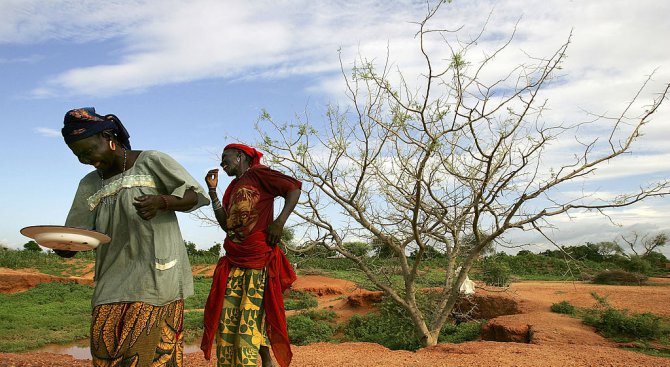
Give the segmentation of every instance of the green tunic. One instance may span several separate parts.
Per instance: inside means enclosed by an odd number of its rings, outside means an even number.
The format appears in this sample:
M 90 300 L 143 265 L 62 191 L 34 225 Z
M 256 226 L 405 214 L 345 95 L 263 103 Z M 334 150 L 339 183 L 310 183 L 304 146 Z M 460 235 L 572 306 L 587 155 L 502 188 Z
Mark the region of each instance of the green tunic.
M 192 188 L 198 195 L 198 202 L 193 210 L 210 203 L 201 186 L 180 164 L 166 154 L 156 151 L 142 151 L 133 166 L 124 172 L 103 181 L 95 170 L 81 180 L 66 222 L 67 226 L 96 230 L 111 236 L 111 243 L 97 246 L 95 269 L 95 289 L 92 301 L 93 307 L 102 304 L 139 301 L 158 306 L 167 304 L 175 300 L 185 298 L 193 294 L 193 283 L 190 265 L 176 216 L 175 211 L 159 211 L 153 219 L 147 221 L 140 218 L 133 205 L 134 198 L 143 195 L 170 194 L 181 198 L 187 189 Z

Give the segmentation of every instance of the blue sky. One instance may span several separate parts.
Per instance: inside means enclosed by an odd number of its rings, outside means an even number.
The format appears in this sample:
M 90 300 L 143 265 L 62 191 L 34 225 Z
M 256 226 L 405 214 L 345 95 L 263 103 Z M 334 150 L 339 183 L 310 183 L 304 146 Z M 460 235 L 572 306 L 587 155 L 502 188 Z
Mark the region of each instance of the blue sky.
M 346 68 L 360 55 L 383 60 L 388 50 L 392 64 L 410 74 L 420 71 L 421 61 L 416 52 L 416 23 L 425 14 L 425 3 L 420 1 L 290 1 L 225 2 L 212 0 L 176 1 L 63 1 L 0 0 L 0 68 L 1 176 L 0 244 L 20 248 L 28 239 L 19 234 L 19 229 L 30 224 L 63 224 L 79 179 L 92 168 L 81 165 L 59 137 L 63 114 L 71 108 L 93 106 L 102 114 L 116 113 L 130 131 L 133 149 L 157 149 L 172 155 L 201 182 L 206 171 L 217 165 L 221 147 L 234 139 L 253 143 L 258 138 L 252 127 L 263 108 L 279 120 L 288 121 L 307 110 L 318 119 L 326 103 L 345 103 L 338 49 Z M 517 19 L 519 24 L 511 50 L 546 56 L 564 43 L 572 29 L 573 37 L 560 81 L 547 92 L 554 122 L 582 118 L 582 109 L 598 113 L 620 112 L 649 74 L 657 70 L 641 101 L 647 101 L 670 80 L 670 52 L 665 38 L 670 32 L 670 2 L 661 0 L 623 1 L 454 1 L 442 10 L 435 21 L 451 29 L 462 27 L 463 36 L 473 35 L 491 14 L 485 41 L 494 41 L 510 34 Z M 597 184 L 602 192 L 616 192 L 655 179 L 667 179 L 670 173 L 669 122 L 670 106 L 666 103 L 648 126 L 632 154 L 601 170 Z M 572 218 L 556 218 L 554 238 L 563 245 L 614 239 L 620 233 L 669 231 L 667 197 L 609 213 L 618 226 L 596 215 L 578 214 Z M 223 233 L 187 215 L 179 215 L 184 238 L 205 249 L 223 240 Z M 519 243 L 543 242 L 529 234 L 510 234 L 510 239 Z M 502 72 L 521 60 L 512 56 L 497 61 Z

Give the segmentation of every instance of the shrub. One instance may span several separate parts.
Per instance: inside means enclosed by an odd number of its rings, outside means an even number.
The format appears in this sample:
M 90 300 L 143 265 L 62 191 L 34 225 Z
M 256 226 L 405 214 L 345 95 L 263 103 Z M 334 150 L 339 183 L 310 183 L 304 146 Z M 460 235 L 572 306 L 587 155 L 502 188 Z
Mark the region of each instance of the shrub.
M 306 345 L 318 342 L 324 342 L 330 340 L 334 332 L 334 328 L 327 322 L 323 320 L 316 320 L 310 317 L 315 315 L 312 315 L 303 313 L 287 317 L 287 324 L 289 337 L 291 344 L 300 345 Z
M 624 338 L 629 339 L 635 339 L 650 340 L 659 338 L 663 334 L 661 326 L 661 317 L 648 313 L 629 315 L 627 310 L 618 310 L 610 307 L 602 311 L 591 311 L 584 320 L 584 322 L 594 327 L 606 337 L 618 339 Z
M 551 307 L 551 311 L 557 313 L 563 314 L 574 315 L 576 310 L 575 306 L 574 306 L 567 301 L 563 301 L 561 302 L 552 304 Z
M 646 276 L 642 274 L 633 273 L 622 270 L 610 270 L 598 273 L 593 279 L 592 282 L 598 284 L 621 285 L 639 285 L 648 279 Z
M 349 320 L 344 329 L 346 340 L 376 343 L 393 350 L 408 350 L 413 351 L 423 347 L 406 310 L 385 297 L 381 302 L 379 312 L 362 315 L 355 315 Z M 437 341 L 457 343 L 479 339 L 481 332 L 482 322 L 472 321 L 456 325 L 447 323 L 441 331 Z M 417 293 L 417 301 L 425 317 L 431 317 L 430 310 L 435 310 L 436 294 L 426 293 Z
M 438 342 L 459 343 L 476 340 L 480 338 L 482 326 L 484 325 L 485 321 L 468 321 L 470 322 L 461 323 L 457 325 L 447 325 L 442 331 L 438 340 Z
M 490 257 L 483 261 L 481 266 L 482 270 L 482 280 L 488 285 L 502 287 L 510 286 L 511 280 L 511 271 L 507 263 L 497 257 Z
M 624 265 L 625 270 L 632 272 L 643 274 L 651 274 L 653 270 L 652 265 L 648 261 L 643 258 L 639 256 L 632 256 Z
M 286 310 L 296 310 L 312 308 L 317 306 L 318 302 L 315 296 L 307 292 L 301 291 L 291 291 L 288 296 L 284 300 L 284 305 Z

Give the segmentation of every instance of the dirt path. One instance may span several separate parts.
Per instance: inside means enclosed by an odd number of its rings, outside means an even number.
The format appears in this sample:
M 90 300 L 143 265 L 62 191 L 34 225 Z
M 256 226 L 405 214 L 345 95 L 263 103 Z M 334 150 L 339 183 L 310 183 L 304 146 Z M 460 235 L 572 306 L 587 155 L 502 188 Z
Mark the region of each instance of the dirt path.
M 670 366 L 670 359 L 653 357 L 617 348 L 616 344 L 603 338 L 576 319 L 550 312 L 551 304 L 565 300 L 579 307 L 590 307 L 597 303 L 590 292 L 596 292 L 617 308 L 626 308 L 633 312 L 650 312 L 670 317 L 670 279 L 651 279 L 657 285 L 640 287 L 622 286 L 604 286 L 567 282 L 517 282 L 506 292 L 478 289 L 477 294 L 491 310 L 480 310 L 484 312 L 493 312 L 504 304 L 501 300 L 512 302 L 516 311 L 521 313 L 495 317 L 489 321 L 489 339 L 495 340 L 516 337 L 528 339 L 531 343 L 480 341 L 457 344 L 443 344 L 415 352 L 389 350 L 379 345 L 366 343 L 345 343 L 339 344 L 319 343 L 301 347 L 293 346 L 294 358 L 292 366 L 346 367 L 351 366 L 534 366 L 542 367 L 559 366 Z M 336 312 L 340 321 L 356 313 L 364 314 L 374 309 L 380 293 L 357 289 L 353 282 L 319 276 L 301 276 L 294 285 L 294 289 L 308 291 L 316 295 L 321 309 L 330 309 Z M 70 356 L 50 353 L 32 353 L 10 354 L 0 353 L 0 366 L 30 367 L 47 366 L 89 366 L 91 361 L 77 360 Z M 214 361 L 206 362 L 200 353 L 187 353 L 184 366 L 194 367 L 215 366 Z M 18 274 L 0 269 L 0 284 L 6 283 L 6 276 L 14 277 Z M 212 269 L 205 267 L 193 271 L 201 275 L 209 273 Z M 40 277 L 38 272 L 24 272 L 25 278 Z

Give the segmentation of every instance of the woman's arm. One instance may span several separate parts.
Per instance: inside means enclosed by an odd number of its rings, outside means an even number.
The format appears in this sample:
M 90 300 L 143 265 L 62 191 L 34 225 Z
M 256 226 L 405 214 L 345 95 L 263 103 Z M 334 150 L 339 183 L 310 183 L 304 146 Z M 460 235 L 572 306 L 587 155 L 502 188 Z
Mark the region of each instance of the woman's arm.
M 227 215 L 225 211 L 222 206 L 217 193 L 216 188 L 212 189 L 210 187 L 209 193 L 212 205 L 213 210 L 216 218 L 221 228 L 225 231 L 227 230 Z
M 288 218 L 293 211 L 298 202 L 301 192 L 300 188 L 289 192 L 285 195 L 285 202 L 281 212 L 275 220 L 267 227 L 267 243 L 274 246 L 280 242 L 284 226 Z
M 183 211 L 187 211 L 193 208 L 197 204 L 198 200 L 196 192 L 192 189 L 187 189 L 182 198 L 171 195 L 144 195 L 134 198 L 135 202 L 133 204 L 135 207 L 138 214 L 142 219 L 149 220 L 155 217 L 159 210 Z

